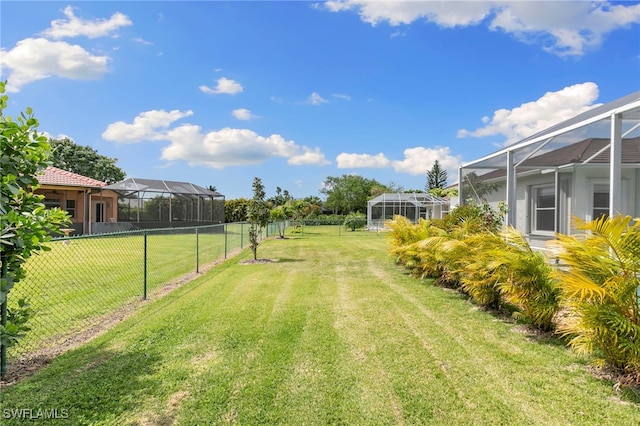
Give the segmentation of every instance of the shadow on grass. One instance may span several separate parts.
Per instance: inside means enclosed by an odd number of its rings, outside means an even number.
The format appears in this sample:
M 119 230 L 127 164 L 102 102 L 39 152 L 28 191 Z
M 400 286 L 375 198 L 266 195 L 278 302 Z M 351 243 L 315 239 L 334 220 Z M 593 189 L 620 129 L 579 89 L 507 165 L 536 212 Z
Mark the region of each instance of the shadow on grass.
M 304 262 L 307 260 L 305 259 L 287 258 L 280 258 L 275 262 L 278 263 L 289 263 Z
M 3 415 L 10 414 L 10 418 L 4 418 L 3 425 L 20 424 L 38 415 L 53 410 L 58 418 L 37 417 L 38 421 L 55 423 L 65 418 L 69 424 L 79 425 L 112 422 L 123 413 L 134 410 L 146 399 L 163 387 L 155 373 L 162 358 L 152 344 L 142 348 L 128 348 L 121 351 L 115 351 L 101 347 L 82 348 L 62 355 L 33 376 L 12 385 L 3 387 L 1 401 L 4 410 Z

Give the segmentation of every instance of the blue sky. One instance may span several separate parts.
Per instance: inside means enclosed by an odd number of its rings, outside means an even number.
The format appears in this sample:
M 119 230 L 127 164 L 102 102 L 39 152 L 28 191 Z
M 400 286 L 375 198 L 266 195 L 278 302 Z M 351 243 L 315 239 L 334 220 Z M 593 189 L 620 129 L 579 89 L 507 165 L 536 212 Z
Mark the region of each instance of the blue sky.
M 474 2 L 293 1 L 217 2 L 128 1 L 40 2 L 3 0 L 1 4 L 0 54 L 1 78 L 8 80 L 10 101 L 7 115 L 15 115 L 29 105 L 33 108 L 41 129 L 53 137 L 67 136 L 117 160 L 130 177 L 168 179 L 215 186 L 229 199 L 252 196 L 251 185 L 254 175 L 261 178 L 270 197 L 278 186 L 296 196 L 318 195 L 325 177 L 355 174 L 412 189 L 424 189 L 426 172 L 437 158 L 454 183 L 458 164 L 476 159 L 589 108 L 640 90 L 640 2 L 536 1 Z

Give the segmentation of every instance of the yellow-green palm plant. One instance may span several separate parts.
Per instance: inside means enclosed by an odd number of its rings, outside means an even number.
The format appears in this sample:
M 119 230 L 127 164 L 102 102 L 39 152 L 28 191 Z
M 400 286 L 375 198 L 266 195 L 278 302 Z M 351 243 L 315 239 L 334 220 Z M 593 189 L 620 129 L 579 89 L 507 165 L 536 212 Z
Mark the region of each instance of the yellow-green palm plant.
M 432 226 L 430 229 L 430 235 L 426 238 L 416 243 L 415 246 L 417 253 L 418 264 L 415 270 L 417 276 L 435 278 L 441 283 L 442 279 L 446 272 L 447 264 L 443 262 L 441 254 L 442 246 L 451 240 L 451 235 L 445 230 L 441 228 Z
M 588 223 L 577 221 L 577 228 L 587 232 L 579 237 L 561 235 L 553 245 L 557 250 L 557 254 L 566 267 L 553 272 L 563 293 L 563 300 L 569 311 L 562 319 L 558 327 L 558 332 L 569 338 L 570 345 L 579 351 L 595 355 L 600 362 L 616 368 L 640 370 L 640 314 L 639 310 L 640 284 L 640 218 L 633 219 L 629 216 L 601 217 Z
M 511 227 L 507 227 L 500 233 L 502 244 L 497 244 L 486 252 L 487 257 L 491 259 L 491 266 L 496 269 L 499 276 L 498 288 L 505 301 L 517 307 L 518 311 L 514 313 L 515 317 L 529 321 L 531 325 L 544 331 L 551 331 L 554 327 L 554 319 L 559 309 L 560 299 L 560 291 L 555 280 L 551 277 L 552 268 L 547 257 L 540 251 L 533 250 L 522 233 Z
M 502 302 L 499 285 L 501 279 L 500 270 L 502 263 L 495 260 L 490 253 L 497 252 L 505 246 L 504 242 L 498 234 L 492 233 L 481 233 L 472 235 L 466 238 L 464 242 L 467 249 L 460 263 L 463 267 L 461 274 L 461 289 L 472 297 L 479 304 L 492 308 L 498 308 Z
M 386 225 L 391 231 L 388 238 L 389 238 L 390 247 L 389 251 L 391 255 L 395 257 L 397 263 L 401 264 L 412 270 L 418 266 L 419 262 L 417 255 L 419 250 L 416 243 L 426 238 L 430 235 L 430 225 L 428 221 L 421 219 L 418 224 L 414 224 L 404 216 L 395 215 L 393 219 L 386 221 Z
M 459 288 L 461 284 L 461 280 L 464 275 L 465 266 L 469 263 L 468 255 L 473 248 L 474 240 L 472 237 L 478 238 L 480 226 L 480 218 L 467 218 L 450 228 L 449 232 L 442 234 L 441 239 L 435 241 L 433 256 L 439 270 L 438 283 L 446 286 Z

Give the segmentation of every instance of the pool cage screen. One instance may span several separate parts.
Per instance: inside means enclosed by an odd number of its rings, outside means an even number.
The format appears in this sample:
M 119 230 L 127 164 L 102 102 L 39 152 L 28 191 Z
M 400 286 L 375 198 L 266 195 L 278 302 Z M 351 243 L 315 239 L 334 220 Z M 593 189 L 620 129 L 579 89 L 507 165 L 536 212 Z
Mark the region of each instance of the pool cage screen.
M 216 192 L 191 183 L 148 179 L 131 178 L 106 187 L 118 193 L 118 222 L 128 222 L 138 228 L 174 227 L 191 226 L 206 224 L 216 224 L 224 222 L 224 196 Z
M 385 221 L 391 219 L 396 215 L 400 215 L 405 217 L 416 224 L 420 218 L 427 219 L 442 218 L 448 213 L 449 205 L 449 201 L 445 199 L 433 196 L 427 193 L 385 193 L 369 201 L 367 209 L 367 227 L 370 229 L 383 229 L 385 226 Z

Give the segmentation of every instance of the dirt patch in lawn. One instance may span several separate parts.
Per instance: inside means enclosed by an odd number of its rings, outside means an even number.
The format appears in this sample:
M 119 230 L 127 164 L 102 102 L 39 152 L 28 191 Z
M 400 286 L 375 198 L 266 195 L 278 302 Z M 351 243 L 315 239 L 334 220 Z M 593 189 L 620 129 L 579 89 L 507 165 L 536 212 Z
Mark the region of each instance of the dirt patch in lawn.
M 96 319 L 85 329 L 67 336 L 58 336 L 56 342 L 44 348 L 8 362 L 6 374 L 0 381 L 0 386 L 8 386 L 34 374 L 58 356 L 87 342 L 104 333 L 136 312 L 139 307 L 150 302 L 161 298 L 190 282 L 224 261 L 222 259 L 200 267 L 198 273 L 192 272 L 184 275 L 175 280 L 168 283 L 149 294 L 146 300 L 138 299 L 128 303 L 116 310 Z M 232 257 L 240 251 L 236 251 L 227 255 Z

